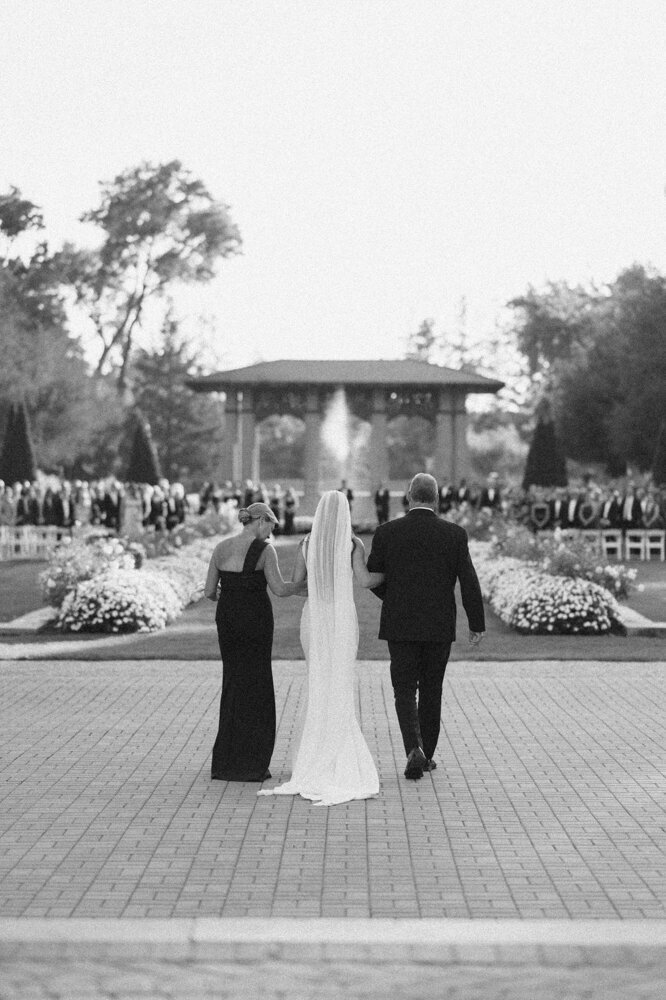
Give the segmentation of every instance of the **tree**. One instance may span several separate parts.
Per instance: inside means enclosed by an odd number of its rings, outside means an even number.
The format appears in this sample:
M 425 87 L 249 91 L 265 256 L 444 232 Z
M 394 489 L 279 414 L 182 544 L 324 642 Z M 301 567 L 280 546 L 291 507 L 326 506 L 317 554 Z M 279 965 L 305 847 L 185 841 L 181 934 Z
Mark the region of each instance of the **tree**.
M 407 359 L 418 360 L 428 362 L 433 360 L 433 356 L 438 342 L 438 337 L 435 331 L 435 319 L 424 319 L 417 331 L 410 334 L 408 338 L 407 350 L 405 356 Z
M 569 362 L 576 346 L 589 347 L 595 336 L 594 319 L 599 300 L 598 293 L 584 289 L 580 286 L 572 287 L 563 282 L 549 284 L 544 291 L 539 292 L 530 286 L 525 294 L 511 300 L 507 305 L 514 313 L 514 331 L 519 349 L 527 359 L 531 375 L 545 380 L 556 370 L 560 362 Z
M 215 201 L 201 181 L 194 178 L 177 159 L 163 164 L 145 162 L 118 175 L 112 182 L 102 184 L 101 205 L 82 216 L 82 221 L 92 223 L 103 231 L 103 243 L 98 251 L 81 251 L 69 244 L 64 248 L 58 264 L 75 291 L 77 300 L 91 320 L 100 344 L 97 372 L 114 371 L 119 389 L 123 392 L 128 386 L 130 357 L 136 333 L 143 327 L 147 303 L 163 299 L 176 283 L 206 282 L 214 276 L 217 260 L 240 252 L 241 240 L 238 228 L 231 219 L 228 206 Z
M 158 458 L 151 434 L 150 428 L 141 411 L 137 409 L 134 413 L 132 422 L 134 426 L 130 454 L 125 477 L 127 481 L 137 483 L 157 484 L 162 477 Z
M 22 482 L 27 480 L 32 481 L 36 478 L 36 465 L 30 430 L 29 419 L 24 402 L 20 401 L 10 408 L 2 450 L 0 454 L 0 477 L 7 483 Z
M 169 479 L 207 480 L 219 478 L 224 424 L 224 407 L 215 397 L 196 393 L 186 385 L 187 377 L 202 373 L 196 349 L 181 336 L 177 322 L 170 313 L 164 320 L 158 347 L 153 350 L 138 350 L 133 366 L 134 399 L 150 423 L 153 437 L 162 468 Z
M 535 431 L 528 451 L 523 482 L 523 489 L 527 490 L 531 485 L 546 486 L 567 486 L 566 462 L 556 434 L 554 422 L 548 404 L 544 401 L 539 409 Z
M 7 401 L 0 408 L 0 420 L 4 418 L 9 403 L 23 400 L 29 414 L 38 463 L 41 468 L 54 469 L 71 466 L 76 460 L 77 452 L 86 445 L 100 418 L 97 387 L 92 383 L 79 340 L 69 332 L 57 261 L 44 240 L 34 244 L 33 234 L 43 228 L 40 210 L 13 188 L 0 197 L 0 231 L 3 236 L 0 258 L 0 400 Z
M 657 437 L 666 407 L 666 277 L 636 264 L 620 274 L 597 304 L 594 340 L 588 348 L 577 352 L 561 371 L 555 394 L 557 420 L 570 455 L 584 461 L 604 461 L 612 475 L 622 475 L 628 463 L 646 471 L 653 467 Z

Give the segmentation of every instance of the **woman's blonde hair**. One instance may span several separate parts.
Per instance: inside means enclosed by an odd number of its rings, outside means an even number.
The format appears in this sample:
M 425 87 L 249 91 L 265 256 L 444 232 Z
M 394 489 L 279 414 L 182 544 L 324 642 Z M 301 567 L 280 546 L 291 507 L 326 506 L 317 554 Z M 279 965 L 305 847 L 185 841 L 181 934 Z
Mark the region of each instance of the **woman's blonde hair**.
M 271 509 L 268 504 L 261 502 L 255 502 L 244 508 L 239 509 L 238 514 L 238 518 L 240 523 L 245 526 L 253 520 L 262 519 L 270 520 L 274 523 L 278 523 L 277 519 L 274 513 Z

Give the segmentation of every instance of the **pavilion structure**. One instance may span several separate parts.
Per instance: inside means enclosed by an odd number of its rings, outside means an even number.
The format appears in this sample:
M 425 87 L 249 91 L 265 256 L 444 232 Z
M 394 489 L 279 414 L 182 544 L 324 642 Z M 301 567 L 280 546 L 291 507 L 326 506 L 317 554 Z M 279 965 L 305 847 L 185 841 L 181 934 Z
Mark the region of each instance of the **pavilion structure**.
M 374 491 L 379 483 L 390 484 L 387 444 L 387 422 L 398 415 L 421 416 L 435 425 L 435 445 L 432 467 L 435 474 L 455 482 L 469 475 L 469 459 L 466 437 L 466 395 L 478 393 L 496 393 L 504 383 L 473 372 L 447 368 L 417 360 L 277 360 L 188 379 L 189 386 L 199 392 L 221 392 L 225 394 L 225 447 L 223 478 L 258 480 L 261 476 L 257 424 L 268 416 L 290 414 L 301 418 L 305 425 L 305 443 L 302 482 L 302 510 L 313 512 L 321 490 L 320 471 L 322 448 L 322 422 L 334 393 L 342 387 L 349 411 L 370 423 L 370 463 L 368 483 L 350 483 L 357 492 Z

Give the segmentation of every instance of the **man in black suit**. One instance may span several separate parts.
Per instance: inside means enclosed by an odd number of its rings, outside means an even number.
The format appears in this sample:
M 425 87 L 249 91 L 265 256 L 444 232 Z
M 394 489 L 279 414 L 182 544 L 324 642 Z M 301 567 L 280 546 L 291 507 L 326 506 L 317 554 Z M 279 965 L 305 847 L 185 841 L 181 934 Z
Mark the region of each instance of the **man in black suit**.
M 368 571 L 383 573 L 386 580 L 373 591 L 383 600 L 378 638 L 388 640 L 396 708 L 407 758 L 406 778 L 417 779 L 436 766 L 432 759 L 440 731 L 442 685 L 451 645 L 455 639 L 456 609 L 454 589 L 458 579 L 470 629 L 469 638 L 472 645 L 479 642 L 485 631 L 484 609 L 480 586 L 469 555 L 466 531 L 460 527 L 437 516 L 438 490 L 435 478 L 421 472 L 412 479 L 408 492 L 409 510 L 405 517 L 388 522 L 376 530 L 367 565 Z
M 484 509 L 490 511 L 499 511 L 501 508 L 501 495 L 499 487 L 499 477 L 497 473 L 493 471 L 488 477 L 487 484 L 481 492 L 478 502 L 478 509 Z

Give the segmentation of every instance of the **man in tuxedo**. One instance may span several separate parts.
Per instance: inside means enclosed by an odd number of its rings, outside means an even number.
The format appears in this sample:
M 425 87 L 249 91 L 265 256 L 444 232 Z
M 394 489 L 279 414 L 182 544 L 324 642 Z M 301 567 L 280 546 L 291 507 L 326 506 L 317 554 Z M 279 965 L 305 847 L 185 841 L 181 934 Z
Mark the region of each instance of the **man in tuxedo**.
M 117 481 L 112 480 L 102 499 L 102 508 L 104 515 L 104 523 L 106 527 L 114 531 L 119 532 L 121 527 L 124 510 L 124 498 L 120 485 Z
M 562 527 L 568 529 L 576 529 L 580 528 L 579 509 L 581 500 L 579 496 L 572 492 L 567 499 L 565 506 L 565 513 L 562 522 Z
M 386 523 L 389 519 L 390 507 L 390 493 L 388 488 L 382 482 L 374 495 L 374 502 L 378 524 Z
M 601 506 L 599 522 L 602 528 L 608 528 L 616 530 L 622 528 L 622 510 L 619 493 L 616 489 L 615 491 L 608 493 Z
M 449 484 L 445 483 L 439 488 L 438 509 L 439 515 L 445 515 L 450 511 L 454 501 L 454 490 Z
M 642 512 L 640 499 L 636 494 L 635 484 L 631 481 L 628 485 L 627 492 L 622 502 L 622 527 L 624 531 L 629 530 L 633 530 L 642 528 Z
M 352 503 L 353 505 L 354 495 L 352 489 L 347 486 L 347 481 L 343 479 L 339 488 L 339 491 L 343 493 L 347 498 L 351 515 Z
M 499 487 L 499 478 L 497 473 L 493 472 L 488 476 L 486 485 L 481 491 L 478 502 L 478 509 L 484 509 L 491 512 L 501 510 L 501 495 Z
M 485 631 L 484 607 L 478 579 L 470 558 L 466 532 L 461 527 L 437 516 L 438 490 L 436 480 L 424 472 L 413 477 L 408 491 L 409 509 L 405 517 L 388 522 L 376 530 L 367 564 L 368 571 L 383 573 L 386 580 L 372 592 L 383 600 L 378 638 L 387 640 L 391 661 L 391 678 L 394 690 L 396 710 L 407 757 L 405 777 L 417 780 L 436 766 L 432 758 L 437 744 L 440 728 L 442 684 L 456 628 L 455 584 L 459 580 L 463 603 L 469 624 L 469 642 L 478 644 Z
M 556 487 L 554 495 L 549 501 L 550 511 L 550 515 L 548 523 L 548 528 L 564 527 L 566 518 L 566 491 L 561 487 Z

